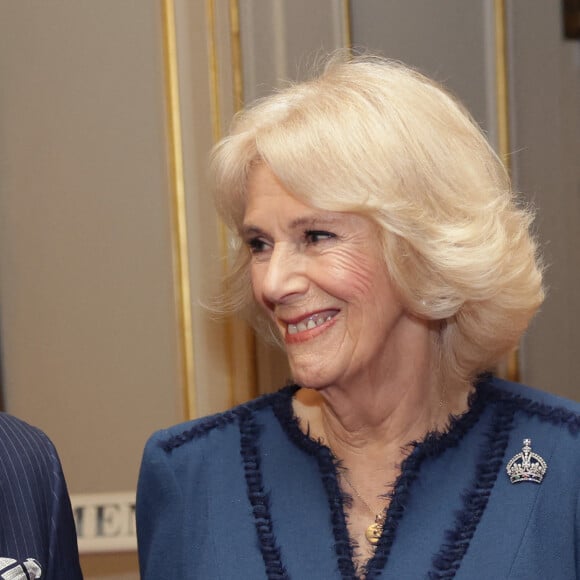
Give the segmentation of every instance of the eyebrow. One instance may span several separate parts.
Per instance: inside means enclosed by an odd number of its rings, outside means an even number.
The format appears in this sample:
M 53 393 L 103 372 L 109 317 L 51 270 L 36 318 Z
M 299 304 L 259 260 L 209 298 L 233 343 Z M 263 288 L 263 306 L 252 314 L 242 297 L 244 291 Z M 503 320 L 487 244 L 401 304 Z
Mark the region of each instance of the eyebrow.
M 250 224 L 243 224 L 240 230 L 240 236 L 244 238 L 249 238 L 257 235 L 261 235 L 265 232 L 260 228 Z
M 320 215 L 316 214 L 311 216 L 306 216 L 297 218 L 290 223 L 290 229 L 294 229 L 299 228 L 306 226 L 310 226 L 331 225 L 336 223 L 340 219 L 333 215 Z

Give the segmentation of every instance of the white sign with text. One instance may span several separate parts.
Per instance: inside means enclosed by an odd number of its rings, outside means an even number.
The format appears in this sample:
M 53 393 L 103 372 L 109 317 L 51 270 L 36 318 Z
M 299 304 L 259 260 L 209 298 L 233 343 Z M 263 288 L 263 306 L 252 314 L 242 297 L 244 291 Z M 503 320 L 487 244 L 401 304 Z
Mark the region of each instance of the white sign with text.
M 130 551 L 137 550 L 135 519 L 135 492 L 120 492 L 118 493 L 86 494 L 71 494 L 71 500 L 78 538 L 79 553 Z

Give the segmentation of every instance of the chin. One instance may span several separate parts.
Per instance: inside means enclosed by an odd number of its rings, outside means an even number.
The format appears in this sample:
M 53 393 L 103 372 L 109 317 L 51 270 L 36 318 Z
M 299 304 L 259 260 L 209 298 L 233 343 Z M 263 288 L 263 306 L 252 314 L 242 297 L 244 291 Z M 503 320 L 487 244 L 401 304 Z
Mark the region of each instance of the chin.
M 296 372 L 291 368 L 293 381 L 300 386 L 304 388 L 316 390 L 322 389 L 328 385 L 329 381 L 323 376 L 319 376 L 315 373 L 309 372 L 305 372 L 302 370 Z
M 341 350 L 332 346 L 321 347 L 317 346 L 308 348 L 300 347 L 299 348 L 287 349 L 287 356 L 291 375 L 295 383 L 305 388 L 316 389 L 322 389 L 332 384 L 341 383 L 349 366 L 343 364 L 344 354 Z

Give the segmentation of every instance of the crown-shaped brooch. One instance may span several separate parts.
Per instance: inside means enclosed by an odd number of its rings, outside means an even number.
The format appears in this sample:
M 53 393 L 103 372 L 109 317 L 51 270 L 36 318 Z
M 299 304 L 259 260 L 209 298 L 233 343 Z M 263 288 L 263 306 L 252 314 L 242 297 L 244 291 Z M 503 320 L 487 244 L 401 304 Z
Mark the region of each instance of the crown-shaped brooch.
M 527 438 L 523 440 L 522 452 L 514 456 L 508 463 L 506 467 L 507 474 L 510 478 L 511 483 L 516 483 L 524 481 L 529 481 L 537 483 L 541 483 L 547 471 L 547 465 L 544 459 L 539 455 L 532 452 L 531 445 L 531 439 Z

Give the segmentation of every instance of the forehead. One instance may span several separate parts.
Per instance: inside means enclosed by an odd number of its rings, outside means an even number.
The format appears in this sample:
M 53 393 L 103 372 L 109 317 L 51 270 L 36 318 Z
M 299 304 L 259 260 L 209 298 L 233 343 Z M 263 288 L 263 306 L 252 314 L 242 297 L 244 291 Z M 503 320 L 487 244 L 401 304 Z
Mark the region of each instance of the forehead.
M 289 193 L 269 167 L 263 163 L 259 163 L 252 168 L 248 176 L 246 187 L 247 196 L 246 207 L 252 203 L 255 197 L 259 197 L 265 195 L 274 195 L 277 193 Z
M 258 205 L 269 197 L 278 197 L 286 195 L 294 197 L 289 190 L 287 190 L 278 178 L 268 166 L 263 163 L 259 163 L 252 168 L 249 174 L 246 185 L 246 211 L 253 206 Z
M 260 216 L 264 214 L 272 213 L 283 208 L 284 213 L 314 213 L 318 211 L 314 208 L 302 201 L 286 189 L 269 167 L 263 164 L 260 164 L 253 168 L 247 181 L 244 217 L 244 223 L 252 219 L 252 216 Z
M 298 227 L 309 224 L 334 222 L 347 218 L 347 214 L 319 209 L 314 207 L 303 201 L 286 189 L 274 173 L 265 164 L 260 164 L 253 169 L 248 179 L 246 190 L 246 199 L 243 223 L 244 229 L 256 222 L 266 222 L 274 217 L 281 218 L 291 226 Z
M 376 240 L 377 226 L 372 220 L 357 213 L 335 211 L 318 208 L 308 204 L 287 190 L 268 166 L 261 164 L 253 169 L 247 181 L 245 210 L 240 230 L 241 234 L 247 236 L 259 231 L 268 231 L 274 228 L 279 227 L 286 231 L 300 231 L 306 229 L 329 229 L 338 230 L 344 233 L 368 235 L 372 233 Z

